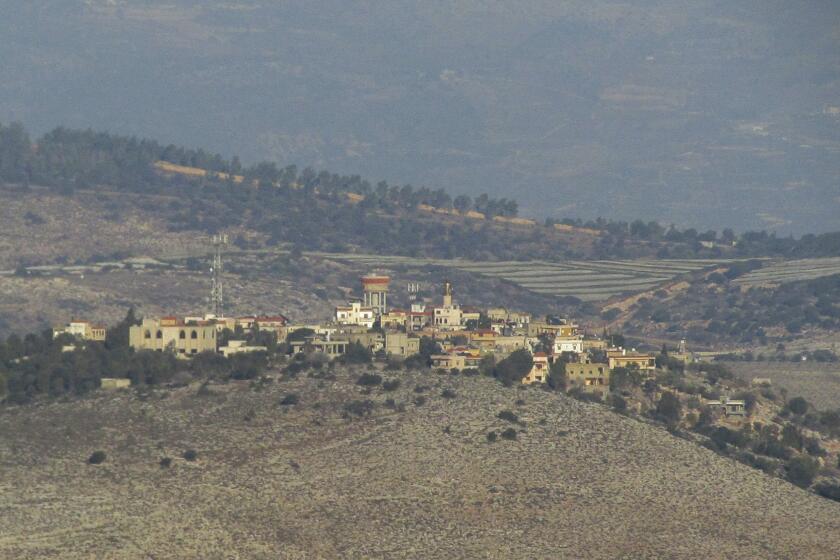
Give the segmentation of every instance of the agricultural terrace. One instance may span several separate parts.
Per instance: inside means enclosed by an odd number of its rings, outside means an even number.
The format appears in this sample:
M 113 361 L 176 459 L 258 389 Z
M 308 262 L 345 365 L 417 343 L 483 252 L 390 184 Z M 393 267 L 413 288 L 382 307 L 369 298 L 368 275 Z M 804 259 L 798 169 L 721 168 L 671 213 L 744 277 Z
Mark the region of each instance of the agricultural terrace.
M 480 262 L 457 259 L 437 259 L 376 255 L 333 253 L 312 253 L 320 257 L 370 266 L 437 266 L 451 268 L 509 281 L 536 293 L 561 297 L 570 296 L 586 301 L 601 301 L 616 295 L 649 290 L 672 280 L 680 275 L 714 267 L 732 261 L 723 259 L 717 260 L 638 260 L 616 261 L 565 261 L 561 262 L 527 261 Z
M 833 257 L 829 258 L 822 258 L 804 259 L 776 262 L 757 270 L 748 273 L 734 281 L 734 283 L 749 287 L 784 284 L 790 282 L 815 279 L 840 273 L 840 257 Z

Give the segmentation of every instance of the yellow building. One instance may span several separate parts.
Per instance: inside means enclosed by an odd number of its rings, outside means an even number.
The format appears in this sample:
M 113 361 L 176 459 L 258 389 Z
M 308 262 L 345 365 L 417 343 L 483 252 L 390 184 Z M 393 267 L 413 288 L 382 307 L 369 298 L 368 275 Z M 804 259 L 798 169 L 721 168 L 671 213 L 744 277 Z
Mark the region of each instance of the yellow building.
M 148 318 L 143 320 L 141 325 L 131 326 L 129 330 L 129 343 L 134 350 L 166 351 L 174 352 L 178 357 L 187 357 L 204 352 L 217 352 L 217 333 L 215 323 L 206 321 L 187 321 L 174 317 L 165 317 L 158 319 Z
M 106 327 L 99 325 L 95 325 L 85 320 L 74 320 L 61 327 L 53 328 L 53 337 L 56 338 L 64 333 L 84 340 L 97 341 L 104 341 L 106 337 Z
M 533 355 L 533 363 L 532 368 L 528 374 L 522 379 L 522 384 L 545 383 L 548 381 L 549 373 L 549 364 L 547 355 L 542 352 L 538 352 Z
M 635 366 L 640 370 L 655 370 L 656 366 L 655 359 L 655 354 L 649 353 L 642 353 L 634 351 L 628 351 L 625 349 L 622 348 L 618 349 L 611 349 L 607 351 L 607 356 L 610 370 L 619 367 L 630 367 Z
M 567 363 L 565 366 L 566 388 L 567 392 L 576 389 L 590 393 L 596 393 L 605 394 L 609 391 L 610 375 L 610 370 L 607 364 L 599 363 Z

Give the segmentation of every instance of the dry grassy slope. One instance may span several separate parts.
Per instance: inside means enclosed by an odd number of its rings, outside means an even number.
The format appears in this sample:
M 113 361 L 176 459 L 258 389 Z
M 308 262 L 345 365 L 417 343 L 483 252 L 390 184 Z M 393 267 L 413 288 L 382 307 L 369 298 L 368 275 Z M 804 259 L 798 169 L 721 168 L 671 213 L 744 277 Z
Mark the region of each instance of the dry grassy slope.
M 80 192 L 71 197 L 56 195 L 44 189 L 34 188 L 28 193 L 0 190 L 0 223 L 3 227 L 0 233 L 0 269 L 12 269 L 23 261 L 48 264 L 58 257 L 68 257 L 70 261 L 89 258 L 95 254 L 110 255 L 118 251 L 147 256 L 160 256 L 206 251 L 206 241 L 194 232 L 169 232 L 165 223 L 153 216 L 155 208 L 164 207 L 172 202 L 173 198 L 162 196 L 141 196 L 101 192 L 93 193 Z
M 415 384 L 430 385 L 428 404 L 398 413 L 380 405 L 387 395 L 373 392 L 377 407 L 371 418 L 341 419 L 342 403 L 361 397 L 347 374 L 340 374 L 335 382 L 304 378 L 276 383 L 259 393 L 240 383 L 216 388 L 217 396 L 197 397 L 195 385 L 142 400 L 132 393 L 0 411 L 0 512 L 0 558 L 478 558 L 836 558 L 840 545 L 840 505 L 728 460 L 652 426 L 611 413 L 604 408 L 533 389 L 505 389 L 487 379 L 402 373 L 403 387 L 391 395 L 399 402 L 413 399 Z M 502 409 L 514 409 L 529 423 L 516 441 L 485 442 L 485 432 L 507 426 L 494 415 Z M 84 461 L 95 448 L 108 452 L 105 465 L 89 466 Z M 277 407 L 279 398 L 290 391 L 302 395 L 295 407 Z M 191 464 L 178 457 L 189 446 L 199 450 L 200 460 Z M 442 387 L 452 387 L 459 395 L 452 401 L 440 397 Z M 157 466 L 162 455 L 177 457 L 168 470 Z M 243 419 L 253 409 L 253 420 Z

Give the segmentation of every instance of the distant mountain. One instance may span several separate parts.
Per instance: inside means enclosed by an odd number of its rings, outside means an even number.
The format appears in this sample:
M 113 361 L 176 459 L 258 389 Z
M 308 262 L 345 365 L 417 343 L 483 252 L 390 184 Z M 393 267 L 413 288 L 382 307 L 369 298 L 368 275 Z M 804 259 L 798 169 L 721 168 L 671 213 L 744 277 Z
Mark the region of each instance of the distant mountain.
M 513 2 L 465 0 L 408 1 L 316 0 L 281 2 L 190 0 L 33 0 L 25 3 L 0 0 L 0 69 L 0 121 L 21 120 L 40 134 L 57 123 L 149 136 L 224 153 L 241 153 L 248 162 L 264 159 L 468 193 L 485 192 L 518 200 L 524 215 L 564 217 L 634 219 L 640 217 L 696 228 L 772 229 L 783 234 L 836 230 L 840 201 L 840 9 L 835 1 L 674 0 L 561 2 L 542 0 Z

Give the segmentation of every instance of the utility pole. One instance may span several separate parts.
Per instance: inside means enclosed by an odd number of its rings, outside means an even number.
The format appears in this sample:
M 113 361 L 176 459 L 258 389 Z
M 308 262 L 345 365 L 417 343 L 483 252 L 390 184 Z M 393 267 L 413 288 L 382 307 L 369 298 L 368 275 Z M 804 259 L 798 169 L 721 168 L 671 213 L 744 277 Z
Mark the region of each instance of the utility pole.
M 211 268 L 212 278 L 210 301 L 215 317 L 222 317 L 224 312 L 224 304 L 222 274 L 223 269 L 222 258 L 222 252 L 223 248 L 228 242 L 228 236 L 225 234 L 212 235 L 212 243 L 214 248 L 213 263 Z

